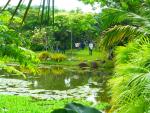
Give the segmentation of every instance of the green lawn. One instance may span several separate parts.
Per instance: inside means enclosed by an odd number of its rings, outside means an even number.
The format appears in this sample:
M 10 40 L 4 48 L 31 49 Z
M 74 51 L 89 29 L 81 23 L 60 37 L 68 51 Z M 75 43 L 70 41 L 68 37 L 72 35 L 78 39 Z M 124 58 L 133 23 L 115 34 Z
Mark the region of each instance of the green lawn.
M 31 98 L 27 97 L 13 96 L 0 95 L 0 113 L 49 113 L 55 109 L 62 108 L 64 107 L 66 103 L 72 102 L 76 102 L 89 106 L 91 106 L 91 103 L 84 100 L 71 99 L 57 100 L 41 101 L 43 100 L 35 100 Z M 101 104 L 97 104 L 95 107 L 98 109 L 104 109 L 109 105 L 105 103 Z
M 90 55 L 89 54 L 88 48 L 83 49 L 85 50 L 78 49 L 80 50 L 76 49 L 74 49 L 73 48 L 72 53 L 71 55 L 71 50 L 67 50 L 65 54 L 67 56 L 67 60 L 61 61 L 62 62 L 50 61 L 46 61 L 42 62 L 45 64 L 52 65 L 57 65 L 72 66 L 77 66 L 79 63 L 84 62 L 89 62 L 98 60 L 102 60 L 105 59 L 105 55 L 101 53 L 101 52 L 97 50 L 93 50 L 93 54 L 92 56 Z
M 89 51 L 88 48 L 83 49 L 85 50 L 77 49 L 73 49 L 72 52 L 72 57 L 71 55 L 71 50 L 68 50 L 66 53 L 70 58 L 71 56 L 73 60 L 78 60 L 82 61 L 87 60 L 97 60 L 101 59 L 102 55 L 103 56 L 99 51 L 94 49 L 93 51 L 93 55 L 91 55 L 93 56 L 89 55 Z

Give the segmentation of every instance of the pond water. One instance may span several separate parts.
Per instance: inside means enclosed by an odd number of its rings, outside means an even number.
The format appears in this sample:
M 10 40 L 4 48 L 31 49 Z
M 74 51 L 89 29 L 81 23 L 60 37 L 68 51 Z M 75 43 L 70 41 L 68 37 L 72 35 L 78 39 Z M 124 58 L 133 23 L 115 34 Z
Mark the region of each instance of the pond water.
M 108 101 L 108 90 L 109 90 L 106 85 L 107 81 L 110 77 L 108 73 L 104 71 L 103 72 L 98 70 L 90 70 L 92 69 L 82 70 L 78 69 L 74 70 L 69 69 L 69 67 L 64 68 L 59 66 L 51 66 L 53 67 L 45 68 L 40 68 L 38 74 L 39 75 L 27 74 L 27 79 L 12 74 L 12 75 L 6 74 L 8 73 L 1 72 L 0 77 L 0 94 L 20 95 L 25 96 L 30 96 L 33 98 L 42 99 L 46 99 L 46 100 L 51 99 L 55 99 L 74 98 L 80 98 L 85 99 L 89 101 L 95 102 L 100 101 Z

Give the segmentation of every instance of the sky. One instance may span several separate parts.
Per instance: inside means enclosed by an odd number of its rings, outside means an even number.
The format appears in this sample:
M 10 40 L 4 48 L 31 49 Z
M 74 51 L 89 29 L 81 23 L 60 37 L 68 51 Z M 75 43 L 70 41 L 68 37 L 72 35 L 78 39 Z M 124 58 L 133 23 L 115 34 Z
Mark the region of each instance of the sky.
M 99 10 L 98 5 L 95 5 L 95 7 L 97 7 L 95 11 L 93 11 L 91 6 L 90 5 L 86 5 L 81 2 L 82 1 L 74 0 L 55 0 L 55 7 L 59 9 L 63 9 L 68 11 L 78 9 L 76 8 L 80 8 L 83 12 L 100 12 L 100 8 Z M 39 5 L 41 0 L 33 0 L 32 5 Z M 16 5 L 17 4 L 19 0 L 12 0 L 11 3 L 11 5 Z M 4 5 L 7 1 L 8 0 L 0 0 L 0 6 Z M 24 3 L 27 4 L 29 0 L 24 0 Z

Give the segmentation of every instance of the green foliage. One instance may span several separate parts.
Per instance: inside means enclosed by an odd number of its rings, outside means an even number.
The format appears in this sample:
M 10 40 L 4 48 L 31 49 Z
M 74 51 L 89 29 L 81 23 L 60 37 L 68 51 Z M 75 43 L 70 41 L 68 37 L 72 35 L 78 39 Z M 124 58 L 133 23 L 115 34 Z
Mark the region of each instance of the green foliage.
M 0 25 L 0 32 L 8 31 L 8 27 L 4 25 Z
M 19 26 L 21 22 L 21 19 L 18 17 L 14 17 L 12 21 L 10 26 L 8 26 L 9 23 L 12 15 L 11 14 L 11 13 L 7 11 L 3 11 L 5 12 L 0 13 L 0 55 L 1 63 L 0 61 L 1 66 L 0 67 L 5 71 L 9 73 L 16 73 L 17 75 L 21 75 L 25 77 L 25 74 L 22 72 L 13 67 L 9 66 L 6 65 L 7 62 L 8 64 L 15 61 L 15 64 L 19 64 L 18 63 L 22 66 L 20 67 L 27 67 L 31 70 L 34 71 L 33 67 L 36 67 L 33 65 L 39 63 L 39 61 L 34 52 L 23 47 L 22 46 L 24 43 L 21 36 L 21 33 L 18 33 L 18 31 L 16 31 Z M 15 29 L 15 30 L 13 29 L 14 27 Z
M 112 112 L 117 113 L 147 113 L 149 112 L 150 100 L 150 95 L 148 92 L 150 81 L 149 75 L 150 67 L 149 65 L 150 59 L 149 53 L 150 49 L 149 37 L 150 32 L 149 30 L 150 26 L 150 22 L 148 18 L 150 17 L 150 15 L 145 13 L 150 9 L 148 8 L 149 4 L 145 5 L 143 5 L 149 1 L 142 1 L 138 0 L 132 1 L 126 1 L 111 0 L 114 1 L 114 6 L 111 1 L 110 4 L 105 4 L 110 7 L 105 9 L 101 13 L 100 18 L 102 20 L 98 21 L 101 23 L 102 40 L 101 43 L 104 48 L 110 50 L 115 50 L 115 68 L 114 70 L 115 74 L 114 78 L 110 80 L 110 84 L 112 91 L 112 98 L 111 102 L 112 106 L 110 113 Z M 115 6 L 116 9 L 114 9 Z
M 1 13 L 0 14 L 0 24 L 8 25 L 10 21 L 11 17 L 12 16 L 10 12 L 6 11 L 5 11 Z M 21 22 L 21 18 L 15 16 L 11 24 L 11 27 L 14 28 L 18 28 Z
M 0 95 L 0 111 L 1 113 L 5 112 L 10 113 L 50 113 L 54 110 L 57 109 L 62 108 L 66 105 L 65 104 L 72 102 L 75 102 L 80 103 L 87 106 L 91 106 L 92 105 L 91 103 L 81 99 L 72 99 L 56 100 L 47 100 L 49 101 L 41 100 L 35 100 L 33 97 L 33 99 L 29 97 L 12 96 L 6 95 Z M 101 108 L 97 107 L 95 108 L 99 109 Z M 99 103 L 102 105 L 103 105 L 103 103 Z
M 142 45 L 137 42 L 133 42 L 135 43 L 130 43 L 125 47 L 121 47 L 121 46 L 116 49 L 116 64 L 115 71 L 116 75 L 110 82 L 112 89 L 112 101 L 111 101 L 113 106 L 112 109 L 112 111 L 119 113 L 124 113 L 125 111 L 128 113 L 144 113 L 144 112 L 148 113 L 150 100 L 150 93 L 148 93 L 150 81 L 150 75 L 149 73 L 150 69 L 149 64 L 150 58 L 149 54 L 150 48 L 150 44 L 148 43 L 142 44 Z
M 118 45 L 122 43 L 123 45 L 126 41 L 127 42 L 126 40 L 128 40 L 128 41 L 131 40 L 135 38 L 139 38 L 137 37 L 142 36 L 144 37 L 144 33 L 140 31 L 137 30 L 136 27 L 130 26 L 126 25 L 128 26 L 114 26 L 114 27 L 109 29 L 109 30 L 104 33 L 105 34 L 103 38 L 105 39 L 102 41 L 102 46 L 106 48 L 108 48 Z
M 25 74 L 19 70 L 14 67 L 10 66 L 7 66 L 6 63 L 8 63 L 8 64 L 15 61 L 16 63 L 14 64 L 18 63 L 22 66 L 19 67 L 25 67 L 29 69 L 30 71 L 35 72 L 36 70 L 36 66 L 33 64 L 37 64 L 39 63 L 39 59 L 37 58 L 35 53 L 33 51 L 25 49 L 25 48 L 14 46 L 16 45 L 3 45 L 5 46 L 1 46 L 0 51 L 0 57 L 3 62 L 0 62 L 1 65 L 0 68 L 2 68 L 5 72 L 10 73 L 15 73 L 15 74 L 24 76 L 24 78 L 26 78 Z
M 4 46 L 1 46 L 0 50 L 1 54 L 0 55 L 2 57 L 6 57 L 4 56 L 12 58 L 17 61 L 23 65 L 27 66 L 28 65 L 31 63 L 35 63 L 39 61 L 38 60 L 36 57 L 35 53 L 31 51 L 21 47 L 18 47 L 14 45 L 8 45 Z
M 52 36 L 52 28 L 50 27 L 44 27 L 42 28 L 35 28 L 33 32 L 33 35 L 31 37 L 31 49 L 35 51 L 44 50 L 48 50 L 49 48 L 51 51 L 54 44 L 54 42 L 55 42 L 53 37 Z
M 50 53 L 47 51 L 42 51 L 44 52 L 40 52 L 38 56 L 39 59 L 42 60 L 48 60 L 49 57 L 50 59 Z
M 50 55 L 50 59 L 54 61 L 60 62 L 66 60 L 67 56 L 63 54 L 59 53 L 53 53 L 51 54 Z
M 70 103 L 66 105 L 64 109 L 58 109 L 53 111 L 52 113 L 103 113 L 94 108 L 85 106 L 81 104 L 77 103 Z
M 61 53 L 50 53 L 47 51 L 42 51 L 44 52 L 40 52 L 38 56 L 39 59 L 42 60 L 48 60 L 48 59 L 52 61 L 55 61 L 60 62 L 66 60 L 67 56 Z
M 3 71 L 7 72 L 8 73 L 14 73 L 20 76 L 20 75 L 24 77 L 25 79 L 26 77 L 26 75 L 22 72 L 21 72 L 16 69 L 14 68 L 16 67 L 8 66 L 4 63 L 5 62 L 0 61 L 0 68 L 4 70 Z
M 104 9 L 102 15 L 99 17 L 100 21 L 99 21 L 101 25 L 102 37 L 103 38 L 102 41 L 101 45 L 106 48 L 108 48 L 119 45 L 122 45 L 134 39 L 137 39 L 141 37 L 148 37 L 150 33 L 149 29 L 150 27 L 150 22 L 147 17 L 145 17 L 129 12 L 122 10 L 111 8 L 106 8 L 108 9 Z M 103 31 L 104 30 L 106 31 Z
M 146 12 L 146 15 L 149 10 L 150 2 L 149 0 L 141 0 L 143 1 L 139 0 L 80 0 L 87 4 L 91 4 L 92 5 L 96 3 L 99 3 L 100 4 L 100 8 L 101 7 L 107 6 L 108 7 L 121 9 L 132 12 L 137 13 L 142 13 L 142 15 L 144 11 L 145 12 L 144 15 Z M 145 10 L 146 9 L 148 10 Z
M 100 15 L 99 16 L 98 21 L 100 24 L 101 31 L 105 30 L 110 27 L 115 25 L 116 24 L 121 24 L 127 21 L 127 22 L 131 22 L 129 20 L 131 19 L 128 19 L 132 17 L 130 15 L 129 17 L 129 12 L 113 8 L 106 8 L 102 10 L 102 14 Z

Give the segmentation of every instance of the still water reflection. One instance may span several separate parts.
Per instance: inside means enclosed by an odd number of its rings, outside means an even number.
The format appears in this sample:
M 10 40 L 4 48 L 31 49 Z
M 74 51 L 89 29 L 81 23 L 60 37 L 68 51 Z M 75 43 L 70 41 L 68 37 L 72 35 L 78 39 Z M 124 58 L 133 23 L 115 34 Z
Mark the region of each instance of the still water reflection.
M 94 102 L 98 101 L 96 100 L 107 101 L 108 99 L 108 95 L 107 97 L 108 90 L 106 85 L 107 81 L 109 78 L 110 77 L 108 73 L 97 70 L 71 70 L 67 68 L 59 67 L 52 67 L 50 68 L 40 68 L 38 74 L 36 75 L 28 74 L 28 76 L 27 80 L 25 80 L 20 77 L 14 75 L 5 76 L 8 74 L 1 75 L 0 80 L 0 92 L 5 94 L 9 94 L 9 92 L 13 91 L 15 92 L 14 94 L 22 95 L 19 88 L 21 87 L 23 91 L 24 90 L 25 90 L 24 95 L 26 94 L 30 96 L 34 96 L 34 94 L 40 96 L 49 97 L 53 97 L 53 98 L 57 97 L 56 100 L 59 96 L 59 98 L 63 97 L 70 98 L 68 97 L 79 98 L 84 98 L 87 100 Z M 20 86 L 18 82 L 18 85 L 17 86 L 17 82 L 12 82 L 14 80 L 14 81 L 19 80 L 20 80 L 26 84 L 25 87 Z M 1 90 L 4 89 L 3 86 L 5 86 L 5 90 Z M 9 90 L 11 86 L 12 89 L 11 90 L 11 91 Z M 6 81 L 10 82 L 8 83 L 8 85 Z M 2 82 L 5 81 L 5 83 Z M 15 89 L 13 90 L 12 90 L 13 88 Z

